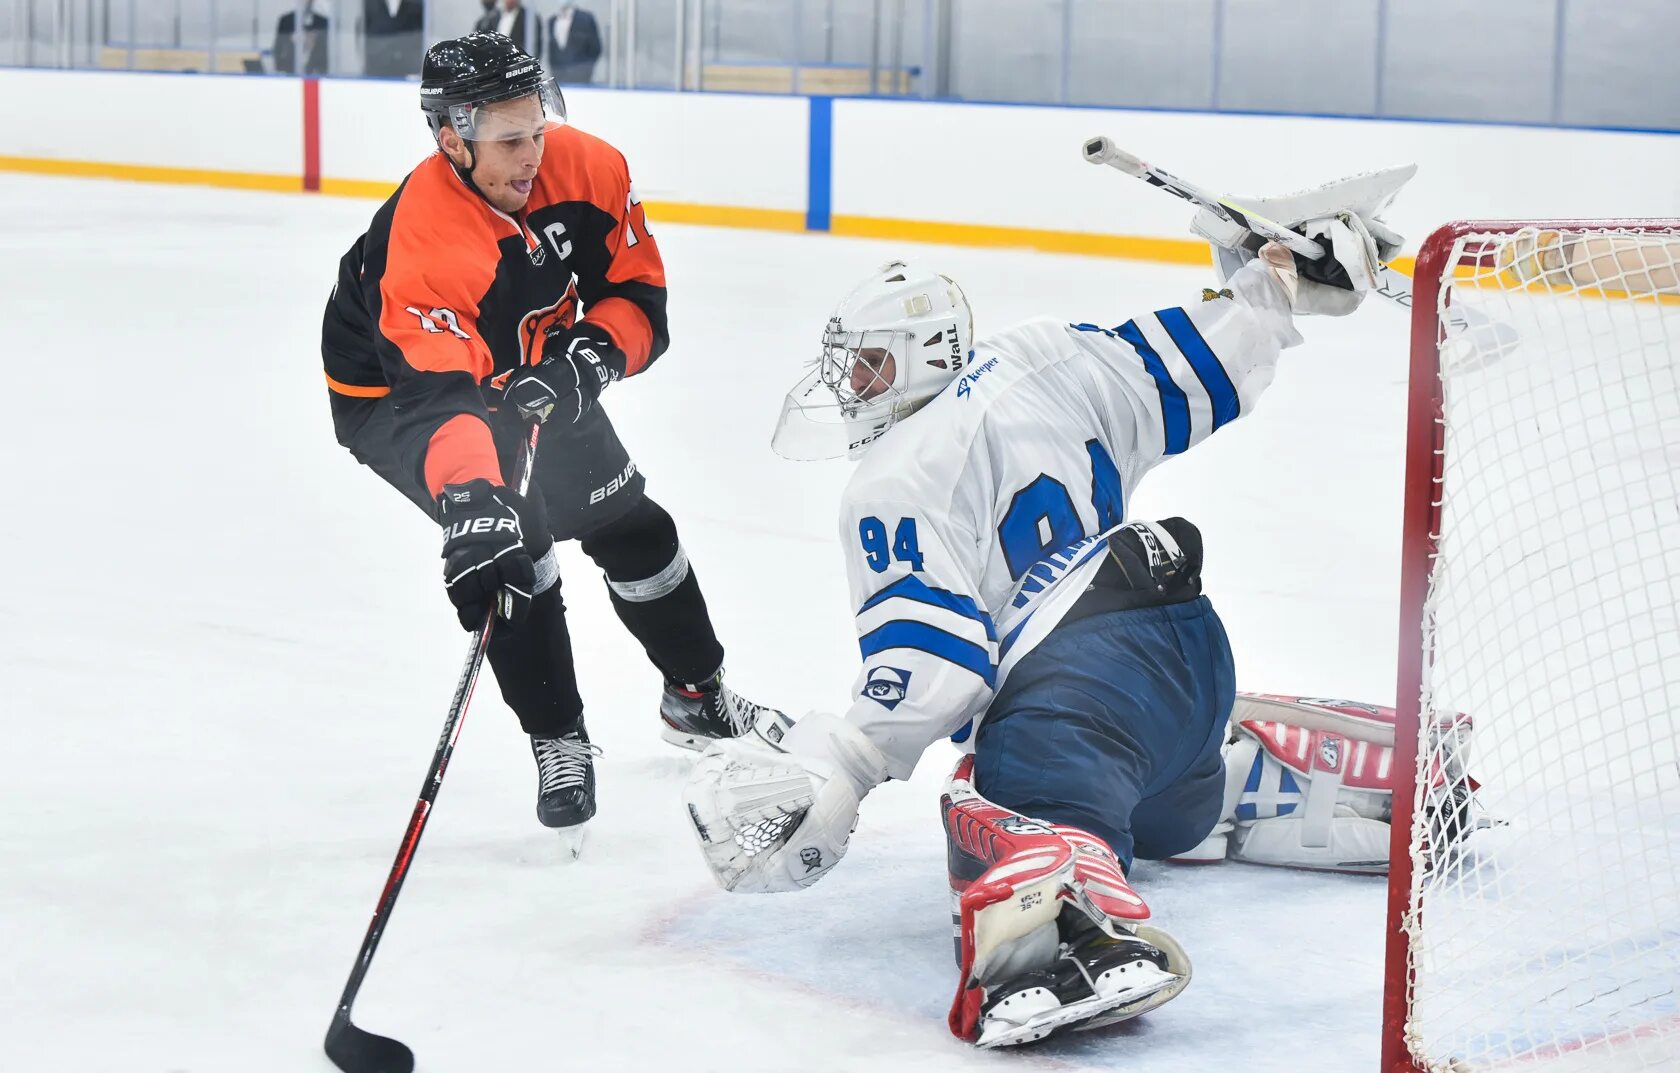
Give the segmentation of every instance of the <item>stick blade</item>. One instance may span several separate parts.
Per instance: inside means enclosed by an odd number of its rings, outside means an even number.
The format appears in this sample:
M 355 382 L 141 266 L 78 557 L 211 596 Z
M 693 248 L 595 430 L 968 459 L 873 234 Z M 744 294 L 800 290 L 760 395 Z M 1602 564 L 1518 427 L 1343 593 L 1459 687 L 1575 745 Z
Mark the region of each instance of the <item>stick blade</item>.
M 336 1016 L 325 1037 L 324 1048 L 330 1060 L 345 1073 L 413 1073 L 415 1063 L 412 1051 L 399 1041 L 365 1031 L 351 1023 L 347 1015 L 341 1014 Z

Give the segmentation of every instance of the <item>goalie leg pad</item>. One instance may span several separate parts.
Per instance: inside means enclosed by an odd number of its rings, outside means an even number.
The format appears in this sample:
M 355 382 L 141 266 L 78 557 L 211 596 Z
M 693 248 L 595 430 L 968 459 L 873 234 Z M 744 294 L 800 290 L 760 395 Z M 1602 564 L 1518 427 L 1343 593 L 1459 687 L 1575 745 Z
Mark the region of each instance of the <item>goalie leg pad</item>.
M 1243 693 L 1233 713 L 1231 741 L 1227 748 L 1224 811 L 1212 837 L 1187 855 L 1192 860 L 1218 859 L 1216 855 L 1256 864 L 1359 873 L 1387 872 L 1393 788 L 1399 775 L 1394 769 L 1394 710 L 1349 702 Z M 1454 714 L 1431 731 L 1444 760 L 1425 796 L 1425 809 L 1442 817 L 1443 841 L 1451 844 L 1487 823 L 1471 798 L 1476 784 L 1463 771 L 1471 725 L 1469 717 Z
M 1065 906 L 1079 909 L 1105 936 L 1129 937 L 1127 921 L 1147 919 L 1150 910 L 1128 883 L 1117 858 L 1102 839 L 1078 828 L 1042 823 L 997 806 L 980 795 L 973 786 L 974 757 L 963 757 L 949 780 L 941 804 L 948 842 L 950 876 L 955 904 L 959 982 L 948 1020 L 952 1034 L 969 1041 L 977 1039 L 989 987 L 1049 969 L 1056 963 L 1060 941 L 1059 925 Z

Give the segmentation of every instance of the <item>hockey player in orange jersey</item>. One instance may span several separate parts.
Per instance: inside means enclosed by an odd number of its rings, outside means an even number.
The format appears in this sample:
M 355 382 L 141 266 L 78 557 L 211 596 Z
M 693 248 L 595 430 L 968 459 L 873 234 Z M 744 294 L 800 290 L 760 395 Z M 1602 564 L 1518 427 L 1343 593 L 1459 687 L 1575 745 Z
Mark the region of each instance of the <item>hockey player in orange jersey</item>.
M 722 681 L 723 651 L 671 516 L 645 494 L 643 473 L 625 450 L 597 399 L 613 383 L 646 370 L 667 348 L 665 277 L 661 257 L 619 151 L 566 123 L 563 98 L 540 64 L 500 34 L 477 33 L 432 46 L 425 58 L 419 97 L 438 149 L 411 172 L 344 257 L 323 321 L 322 352 L 336 434 L 351 453 L 443 526 L 446 589 L 465 627 L 481 622 L 495 600 L 509 625 L 495 631 L 487 653 L 504 697 L 530 736 L 539 775 L 538 818 L 549 827 L 575 827 L 595 814 L 594 755 L 583 720 L 553 544 L 575 538 L 605 574 L 612 605 L 665 679 L 659 710 L 666 739 L 690 749 L 747 731 L 766 710 L 735 694 Z M 547 421 L 528 494 L 521 498 L 505 482 L 522 418 Z

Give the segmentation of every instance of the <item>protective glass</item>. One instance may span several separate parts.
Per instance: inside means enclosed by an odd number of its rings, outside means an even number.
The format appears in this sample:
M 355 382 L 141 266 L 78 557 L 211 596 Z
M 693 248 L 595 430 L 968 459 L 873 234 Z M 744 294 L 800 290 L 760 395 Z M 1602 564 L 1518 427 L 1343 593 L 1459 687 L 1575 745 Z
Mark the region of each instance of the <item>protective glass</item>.
M 454 104 L 446 109 L 450 125 L 462 138 L 473 141 L 514 141 L 533 137 L 565 124 L 567 115 L 562 93 L 552 78 L 545 78 L 532 93 L 506 100 L 480 104 Z

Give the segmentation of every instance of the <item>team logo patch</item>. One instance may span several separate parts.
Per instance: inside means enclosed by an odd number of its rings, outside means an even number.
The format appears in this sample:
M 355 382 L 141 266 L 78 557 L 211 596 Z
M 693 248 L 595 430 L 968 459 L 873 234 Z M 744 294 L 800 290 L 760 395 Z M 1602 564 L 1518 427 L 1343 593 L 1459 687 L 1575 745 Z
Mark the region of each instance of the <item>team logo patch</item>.
M 1319 768 L 1330 773 L 1339 770 L 1342 753 L 1342 739 L 1334 736 L 1325 735 L 1319 745 Z
M 1016 815 L 1000 818 L 997 822 L 997 826 L 1010 834 L 1026 836 L 1047 836 L 1055 834 L 1049 827 L 1035 820 L 1025 817 Z
M 905 696 L 911 675 L 909 671 L 887 666 L 871 668 L 861 695 L 880 704 L 889 711 L 895 709 Z
M 800 850 L 799 856 L 806 869 L 807 874 L 819 870 L 822 866 L 822 856 L 820 850 L 813 846 L 808 846 Z

